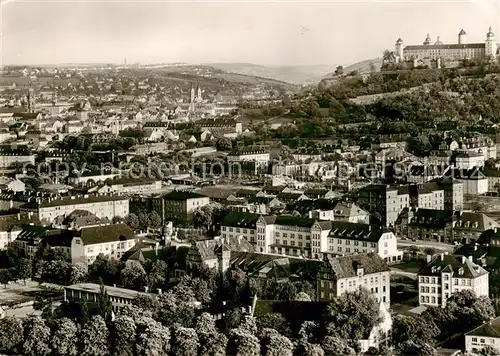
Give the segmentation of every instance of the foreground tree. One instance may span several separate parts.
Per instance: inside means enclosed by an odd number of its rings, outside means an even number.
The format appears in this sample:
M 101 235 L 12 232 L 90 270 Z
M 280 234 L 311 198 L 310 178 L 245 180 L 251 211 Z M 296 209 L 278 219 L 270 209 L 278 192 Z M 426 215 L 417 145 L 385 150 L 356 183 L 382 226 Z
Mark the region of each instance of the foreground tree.
M 49 355 L 51 351 L 49 345 L 51 334 L 50 329 L 40 317 L 34 316 L 29 316 L 23 320 L 24 334 L 24 341 L 22 349 L 24 355 Z
M 280 334 L 286 336 L 291 336 L 291 330 L 286 319 L 284 318 L 282 314 L 278 313 L 269 313 L 257 318 L 256 323 L 259 330 L 270 329 L 274 329 Z
M 160 323 L 151 318 L 144 317 L 141 321 L 137 323 L 137 331 L 136 354 L 142 356 L 159 356 L 167 354 L 170 348 L 170 331 Z
M 337 356 L 352 356 L 356 355 L 356 351 L 343 339 L 338 337 L 326 336 L 322 343 L 322 347 L 326 355 Z
M 53 351 L 56 355 L 61 355 L 74 356 L 78 355 L 77 342 L 76 344 L 77 337 L 78 327 L 71 319 L 67 318 L 62 318 L 57 320 L 56 327 L 53 334 L 51 339 L 51 343 Z
M 187 328 L 180 326 L 174 326 L 172 336 L 172 350 L 173 354 L 178 355 L 193 356 L 197 356 L 198 352 L 199 343 L 198 336 L 196 332 L 193 328 Z
M 230 355 L 245 356 L 260 356 L 260 344 L 258 338 L 244 329 L 237 328 L 229 331 L 228 352 Z
M 104 355 L 109 355 L 108 339 L 109 335 L 108 329 L 104 320 L 100 315 L 96 315 L 91 317 L 90 321 L 83 325 L 80 336 L 81 349 L 80 350 L 81 354 L 85 356 Z
M 353 340 L 359 340 L 365 338 L 371 331 L 374 327 L 380 323 L 379 308 L 378 304 L 374 297 L 365 289 L 353 292 L 346 292 L 331 302 L 327 309 L 323 322 L 326 327 L 327 335 L 334 336 L 342 339 Z
M 392 339 L 395 346 L 398 347 L 405 342 L 412 342 L 416 344 L 427 343 L 433 343 L 435 338 L 439 334 L 439 330 L 432 320 L 425 319 L 419 316 L 405 316 L 399 315 L 394 318 L 392 332 Z
M 293 345 L 291 341 L 286 337 L 282 335 L 273 329 L 266 329 L 262 331 L 261 344 L 261 349 L 263 354 L 267 356 L 292 356 L 293 352 Z
M 0 320 L 0 351 L 9 354 L 15 354 L 21 352 L 21 346 L 23 339 L 24 332 L 22 320 L 18 318 L 12 317 L 6 317 Z
M 136 337 L 136 327 L 134 319 L 132 317 L 124 315 L 118 315 L 112 323 L 110 329 L 110 337 L 112 353 L 117 355 L 124 356 L 130 356 L 134 355 L 134 345 Z

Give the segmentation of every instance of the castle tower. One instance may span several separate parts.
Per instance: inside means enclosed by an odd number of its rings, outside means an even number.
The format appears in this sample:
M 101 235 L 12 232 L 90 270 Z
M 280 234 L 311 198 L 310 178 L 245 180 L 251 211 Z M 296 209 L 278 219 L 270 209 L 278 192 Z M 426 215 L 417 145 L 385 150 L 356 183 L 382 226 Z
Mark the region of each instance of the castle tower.
M 490 25 L 485 44 L 485 56 L 488 58 L 494 58 L 496 57 L 497 49 L 497 44 L 496 42 L 494 32 L 493 34 L 492 30 Z
M 402 61 L 403 61 L 404 57 L 403 56 L 403 40 L 400 38 L 397 39 L 395 46 L 395 52 L 396 62 L 398 63 Z
M 463 29 L 459 32 L 458 37 L 458 44 L 466 44 L 466 35 L 467 35 L 465 31 Z
M 429 45 L 433 42 L 432 41 L 429 34 L 427 34 L 427 36 L 424 42 L 423 41 L 423 45 Z

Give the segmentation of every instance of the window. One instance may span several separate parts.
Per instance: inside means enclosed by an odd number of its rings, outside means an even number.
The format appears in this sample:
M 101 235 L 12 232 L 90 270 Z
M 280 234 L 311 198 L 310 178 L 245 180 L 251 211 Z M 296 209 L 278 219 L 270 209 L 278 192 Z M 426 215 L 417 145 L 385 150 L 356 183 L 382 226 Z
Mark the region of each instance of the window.
M 472 340 L 472 342 L 477 342 L 477 338 L 475 337 L 473 337 Z
M 485 339 L 480 339 L 480 343 L 485 343 Z

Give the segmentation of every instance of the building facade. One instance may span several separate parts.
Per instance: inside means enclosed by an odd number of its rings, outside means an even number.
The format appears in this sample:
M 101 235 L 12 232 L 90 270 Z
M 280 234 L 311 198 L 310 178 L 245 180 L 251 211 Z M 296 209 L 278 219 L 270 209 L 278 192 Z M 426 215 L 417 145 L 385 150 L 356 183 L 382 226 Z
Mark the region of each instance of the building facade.
M 454 293 L 464 290 L 472 290 L 476 296 L 489 296 L 489 287 L 488 272 L 480 266 L 472 262 L 472 258 L 468 258 L 464 256 L 450 255 L 440 254 L 438 257 L 428 263 L 418 274 L 419 305 L 438 306 L 445 307 L 447 299 Z

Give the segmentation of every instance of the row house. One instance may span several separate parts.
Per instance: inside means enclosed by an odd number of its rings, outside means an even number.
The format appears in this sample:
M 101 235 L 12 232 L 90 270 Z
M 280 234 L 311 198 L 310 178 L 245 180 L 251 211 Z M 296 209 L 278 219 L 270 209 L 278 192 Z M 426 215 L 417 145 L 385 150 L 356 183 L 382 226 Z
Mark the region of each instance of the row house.
M 419 305 L 446 307 L 446 300 L 454 293 L 464 290 L 472 290 L 477 297 L 485 296 L 489 297 L 489 287 L 488 272 L 480 266 L 472 262 L 472 258 L 468 258 L 464 256 L 450 255 L 440 254 L 437 258 L 430 260 L 426 266 L 418 274 Z
M 118 179 L 110 181 L 107 181 L 105 185 L 99 188 L 97 191 L 100 194 L 114 193 L 115 194 L 138 194 L 150 192 L 156 192 L 162 188 L 162 181 L 150 178 L 141 178 L 139 179 L 126 178 L 122 179 Z

